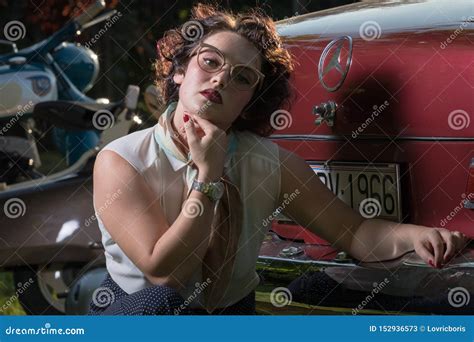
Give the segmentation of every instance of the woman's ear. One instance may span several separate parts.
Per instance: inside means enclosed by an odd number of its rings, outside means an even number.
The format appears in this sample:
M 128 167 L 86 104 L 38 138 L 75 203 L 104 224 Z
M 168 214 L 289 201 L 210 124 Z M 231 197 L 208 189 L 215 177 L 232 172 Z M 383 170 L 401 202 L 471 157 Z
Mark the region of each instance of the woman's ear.
M 179 70 L 175 72 L 173 76 L 173 80 L 175 84 L 181 85 L 183 81 L 184 77 L 184 73 L 181 71 Z

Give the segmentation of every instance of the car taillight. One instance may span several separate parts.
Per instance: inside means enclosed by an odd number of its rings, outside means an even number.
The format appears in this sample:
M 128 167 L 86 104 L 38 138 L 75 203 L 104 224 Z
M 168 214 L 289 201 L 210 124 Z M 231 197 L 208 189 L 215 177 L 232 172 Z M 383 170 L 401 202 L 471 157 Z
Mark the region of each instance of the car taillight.
M 466 194 L 465 208 L 472 209 L 474 209 L 474 157 L 471 161 L 469 168 L 469 173 L 467 185 Z

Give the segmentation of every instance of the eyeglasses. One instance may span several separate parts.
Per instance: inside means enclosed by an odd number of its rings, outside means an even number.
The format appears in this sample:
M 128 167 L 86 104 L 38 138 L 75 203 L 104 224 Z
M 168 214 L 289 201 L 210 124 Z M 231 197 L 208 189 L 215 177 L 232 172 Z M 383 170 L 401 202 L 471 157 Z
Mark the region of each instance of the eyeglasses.
M 230 68 L 230 84 L 239 90 L 245 91 L 250 90 L 257 86 L 265 76 L 262 72 L 252 67 L 242 64 L 231 65 L 225 61 L 225 57 L 221 51 L 212 45 L 202 43 L 201 42 L 196 51 L 191 54 L 192 57 L 197 54 L 197 62 L 201 69 L 210 73 L 215 73 L 221 70 L 225 64 L 229 64 Z

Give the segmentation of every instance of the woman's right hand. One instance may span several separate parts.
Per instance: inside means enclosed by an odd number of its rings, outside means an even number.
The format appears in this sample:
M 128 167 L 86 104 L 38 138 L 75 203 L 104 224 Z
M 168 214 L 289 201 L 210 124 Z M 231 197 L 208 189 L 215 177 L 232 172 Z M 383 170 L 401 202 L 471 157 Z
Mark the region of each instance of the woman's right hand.
M 198 180 L 206 182 L 215 181 L 222 176 L 228 142 L 228 138 L 226 132 L 213 124 L 209 121 L 196 115 L 185 112 L 184 114 L 189 116 L 189 120 L 184 124 L 188 145 L 190 150 L 191 156 L 199 171 Z M 205 134 L 200 138 L 196 131 L 197 127 L 196 122 Z

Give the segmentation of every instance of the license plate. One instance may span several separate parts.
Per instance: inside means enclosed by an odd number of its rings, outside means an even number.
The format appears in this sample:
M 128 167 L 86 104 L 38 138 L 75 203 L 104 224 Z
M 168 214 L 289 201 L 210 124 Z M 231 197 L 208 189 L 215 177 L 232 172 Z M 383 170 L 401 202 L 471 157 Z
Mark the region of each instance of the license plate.
M 369 218 L 377 217 L 394 221 L 401 222 L 400 194 L 399 173 L 399 165 L 395 164 L 371 164 L 353 163 L 333 162 L 326 164 L 322 162 L 309 162 L 310 166 L 324 184 L 338 197 L 352 208 L 360 212 L 364 217 Z

